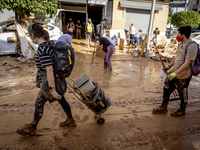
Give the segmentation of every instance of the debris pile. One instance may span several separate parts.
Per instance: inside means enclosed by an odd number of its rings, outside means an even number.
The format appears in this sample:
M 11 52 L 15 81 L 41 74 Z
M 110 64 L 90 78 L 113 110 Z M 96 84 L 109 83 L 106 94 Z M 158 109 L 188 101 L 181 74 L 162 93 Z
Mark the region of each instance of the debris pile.
M 176 55 L 176 51 L 178 46 L 176 40 L 172 39 L 171 38 L 170 42 L 167 42 L 167 40 L 165 36 L 160 36 L 160 34 L 157 38 L 157 47 L 160 54 L 163 59 L 163 60 L 167 61 L 171 61 Z M 152 41 L 150 46 L 149 57 L 155 60 L 159 60 L 159 55 L 158 57 L 157 51 L 155 46 Z

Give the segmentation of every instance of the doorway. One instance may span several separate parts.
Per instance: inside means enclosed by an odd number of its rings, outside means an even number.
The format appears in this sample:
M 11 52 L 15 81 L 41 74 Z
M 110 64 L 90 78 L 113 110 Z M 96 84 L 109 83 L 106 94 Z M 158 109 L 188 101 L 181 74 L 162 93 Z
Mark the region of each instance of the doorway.
M 91 18 L 93 25 L 94 23 L 94 29 L 96 33 L 96 25 L 100 23 L 102 19 L 102 10 L 103 10 L 102 6 L 88 6 L 88 18 Z
M 69 22 L 69 18 L 72 18 L 73 22 L 74 22 L 75 28 L 76 29 L 76 24 L 79 19 L 80 21 L 82 26 L 81 35 L 83 37 L 85 33 L 86 16 L 86 13 L 82 13 L 74 12 L 63 11 L 62 14 L 62 27 L 63 33 L 67 33 L 67 25 Z M 75 29 L 74 32 L 74 38 L 76 34 L 76 30 Z

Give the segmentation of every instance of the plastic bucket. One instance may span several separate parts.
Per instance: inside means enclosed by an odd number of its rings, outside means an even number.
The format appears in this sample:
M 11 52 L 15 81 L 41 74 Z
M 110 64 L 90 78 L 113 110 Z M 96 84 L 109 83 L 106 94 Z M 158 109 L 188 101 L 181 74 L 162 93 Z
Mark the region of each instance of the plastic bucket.
M 133 51 L 133 55 L 134 57 L 138 57 L 139 53 L 135 51 Z
M 74 86 L 75 89 L 76 87 L 77 85 L 78 87 L 83 94 L 89 94 L 95 87 L 91 80 L 90 79 L 88 75 L 84 74 L 84 75 L 80 77 L 80 78 L 75 81 L 73 86 Z

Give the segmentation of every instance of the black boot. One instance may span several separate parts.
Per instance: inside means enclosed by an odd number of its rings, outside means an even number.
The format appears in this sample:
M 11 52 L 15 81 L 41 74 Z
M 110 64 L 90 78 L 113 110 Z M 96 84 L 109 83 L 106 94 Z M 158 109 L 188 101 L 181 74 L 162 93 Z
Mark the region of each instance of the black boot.
M 76 123 L 74 119 L 72 118 L 67 118 L 66 121 L 62 122 L 60 122 L 60 127 L 75 127 L 76 125 Z
M 166 114 L 168 112 L 167 105 L 168 104 L 163 104 L 157 108 L 155 108 L 151 111 L 155 114 Z
M 104 69 L 107 69 L 108 65 L 107 67 L 107 62 L 104 62 Z

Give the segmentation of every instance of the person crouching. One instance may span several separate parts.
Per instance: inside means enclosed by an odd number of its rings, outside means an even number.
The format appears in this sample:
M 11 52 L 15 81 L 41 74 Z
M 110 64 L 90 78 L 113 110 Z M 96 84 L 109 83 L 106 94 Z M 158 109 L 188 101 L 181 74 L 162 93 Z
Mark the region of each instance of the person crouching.
M 96 39 L 99 40 L 99 45 L 97 45 L 97 50 L 95 51 L 99 51 L 101 48 L 105 53 L 103 58 L 104 60 L 104 68 L 106 69 L 108 68 L 111 72 L 112 68 L 111 63 L 111 58 L 115 49 L 114 45 L 106 38 L 104 37 L 100 37 L 102 36 L 98 33 L 96 33 L 95 36 Z

